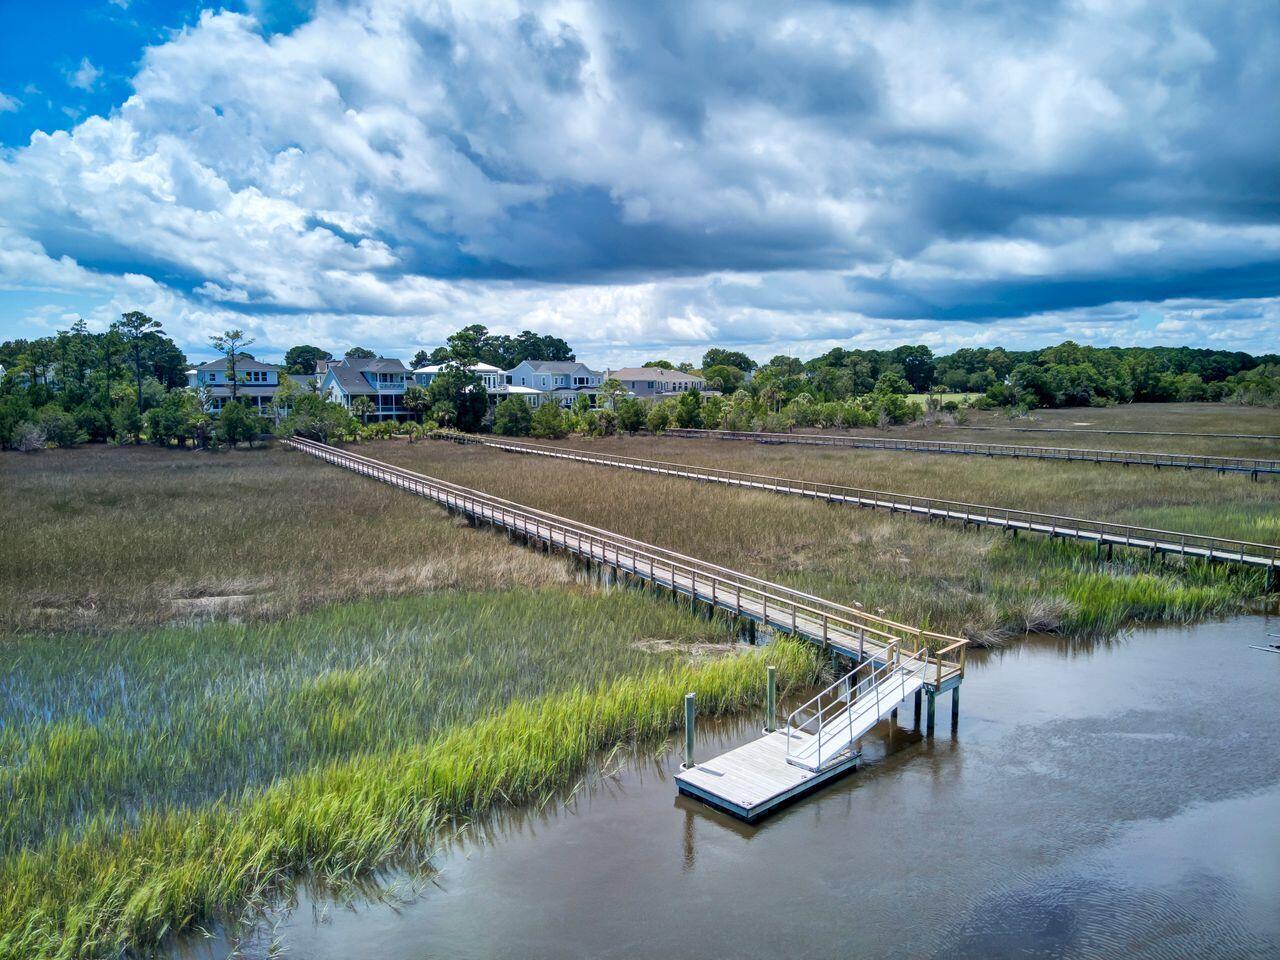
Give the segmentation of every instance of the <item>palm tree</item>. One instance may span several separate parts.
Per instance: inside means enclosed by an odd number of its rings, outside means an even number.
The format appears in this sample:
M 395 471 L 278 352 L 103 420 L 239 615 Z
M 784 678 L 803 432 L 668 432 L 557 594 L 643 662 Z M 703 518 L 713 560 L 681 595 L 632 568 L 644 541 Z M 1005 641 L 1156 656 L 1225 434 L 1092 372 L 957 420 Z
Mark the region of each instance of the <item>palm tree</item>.
M 353 399 L 351 403 L 351 410 L 352 414 L 360 418 L 362 422 L 367 425 L 367 418 L 374 410 L 373 404 L 368 397 L 362 395 Z

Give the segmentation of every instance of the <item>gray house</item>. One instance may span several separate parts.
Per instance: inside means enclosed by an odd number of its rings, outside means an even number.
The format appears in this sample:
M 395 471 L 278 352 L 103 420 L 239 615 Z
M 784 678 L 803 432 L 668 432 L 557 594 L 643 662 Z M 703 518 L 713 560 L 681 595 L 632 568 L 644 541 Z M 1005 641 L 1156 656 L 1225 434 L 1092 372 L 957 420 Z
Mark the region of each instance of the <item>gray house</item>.
M 349 409 L 357 396 L 368 397 L 374 408 L 371 418 L 378 420 L 407 418 L 411 412 L 402 404 L 406 386 L 413 382 L 411 373 L 400 359 L 378 358 L 348 358 L 327 364 L 320 387 L 321 394 Z
M 579 395 L 585 395 L 594 407 L 604 375 L 577 361 L 551 361 L 525 360 L 505 373 L 506 383 L 513 388 L 529 388 L 550 396 L 564 407 L 569 407 Z
M 700 375 L 653 367 L 625 368 L 608 372 L 608 377 L 619 380 L 628 391 L 638 397 L 664 397 L 682 393 L 689 389 L 706 390 L 706 381 Z
M 250 406 L 257 412 L 265 415 L 284 375 L 284 367 L 256 360 L 245 354 L 239 354 L 236 363 L 236 393 L 238 400 Z M 231 377 L 227 359 L 223 357 L 186 370 L 189 388 L 206 391 L 209 398 L 206 407 L 211 414 L 219 413 L 232 396 Z

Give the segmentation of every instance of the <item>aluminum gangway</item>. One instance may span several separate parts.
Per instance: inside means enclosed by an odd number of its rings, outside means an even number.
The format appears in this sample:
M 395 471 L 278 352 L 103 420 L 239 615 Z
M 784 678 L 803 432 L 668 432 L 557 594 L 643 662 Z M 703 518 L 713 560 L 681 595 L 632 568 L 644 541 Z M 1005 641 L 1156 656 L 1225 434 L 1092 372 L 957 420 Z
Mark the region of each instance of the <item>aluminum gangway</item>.
M 928 663 L 922 656 L 893 649 L 883 661 L 872 661 L 856 666 L 789 714 L 782 730 L 766 729 L 761 737 L 703 763 L 689 761 L 676 777 L 678 791 L 751 824 L 856 768 L 860 758 L 859 740 L 915 697 L 917 702 L 928 681 Z

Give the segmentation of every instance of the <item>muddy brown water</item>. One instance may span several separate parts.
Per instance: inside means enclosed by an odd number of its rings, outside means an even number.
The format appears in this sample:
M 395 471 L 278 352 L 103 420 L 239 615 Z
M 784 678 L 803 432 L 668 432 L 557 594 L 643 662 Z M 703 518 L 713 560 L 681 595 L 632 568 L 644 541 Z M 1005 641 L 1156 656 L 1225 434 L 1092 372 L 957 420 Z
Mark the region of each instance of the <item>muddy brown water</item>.
M 1280 629 L 1280 619 L 1248 617 L 1225 622 L 1139 630 L 1113 641 L 1082 646 L 1038 638 L 973 658 L 963 689 L 960 730 L 949 736 L 949 699 L 940 697 L 938 737 L 928 742 L 912 731 L 911 709 L 863 739 L 864 766 L 855 774 L 751 828 L 675 794 L 676 751 L 631 757 L 562 804 L 507 814 L 469 832 L 434 859 L 439 872 L 410 902 L 339 904 L 306 894 L 247 955 L 270 952 L 311 960 L 460 958 L 787 957 L 1274 958 L 1280 956 L 1280 655 L 1248 649 Z M 755 736 L 756 721 L 703 728 L 696 747 L 705 758 Z M 217 938 L 181 951 L 183 958 L 226 956 L 226 941 Z

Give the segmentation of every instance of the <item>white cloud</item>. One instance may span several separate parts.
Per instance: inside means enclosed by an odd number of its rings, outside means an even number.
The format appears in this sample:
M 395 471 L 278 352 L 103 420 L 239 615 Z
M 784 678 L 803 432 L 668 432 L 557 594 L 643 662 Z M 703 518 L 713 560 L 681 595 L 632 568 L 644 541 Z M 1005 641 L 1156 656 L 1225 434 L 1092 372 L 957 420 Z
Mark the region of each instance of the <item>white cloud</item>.
M 102 74 L 101 70 L 97 68 L 85 56 L 74 71 L 69 72 L 67 78 L 70 85 L 81 90 L 90 91 Z
M 201 343 L 197 322 L 251 327 L 264 345 L 282 347 L 300 337 L 428 344 L 468 321 L 514 331 L 529 325 L 625 360 L 663 348 L 697 352 L 705 339 L 811 352 L 823 344 L 910 339 L 946 348 L 986 337 L 1067 336 L 1075 329 L 1118 340 L 1139 321 L 1127 303 L 1265 301 L 1251 328 L 1219 313 L 1164 307 L 1164 333 L 1262 344 L 1274 334 L 1280 226 L 1266 210 L 1280 135 L 1268 120 L 1280 106 L 1277 31 L 1244 10 L 1226 13 L 1195 5 L 1089 5 L 1015 13 L 996 7 L 795 5 L 781 21 L 770 10 L 729 2 L 664 9 L 489 0 L 449 8 L 421 0 L 358 0 L 329 6 L 286 35 L 267 35 L 252 16 L 205 12 L 197 25 L 146 52 L 127 101 L 62 133 L 42 134 L 0 161 L 0 229 L 15 239 L 14 257 L 0 261 L 0 284 L 82 286 L 114 311 L 122 297 L 148 295 Z M 89 90 L 102 74 L 86 57 L 68 82 Z M 122 281 L 124 273 L 155 278 L 146 289 Z
M 15 112 L 21 107 L 21 101 L 13 97 L 0 92 L 0 113 L 9 112 Z

